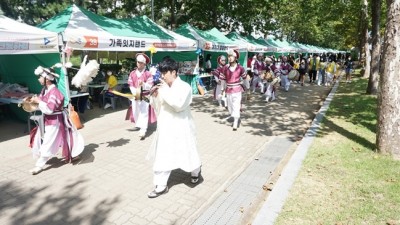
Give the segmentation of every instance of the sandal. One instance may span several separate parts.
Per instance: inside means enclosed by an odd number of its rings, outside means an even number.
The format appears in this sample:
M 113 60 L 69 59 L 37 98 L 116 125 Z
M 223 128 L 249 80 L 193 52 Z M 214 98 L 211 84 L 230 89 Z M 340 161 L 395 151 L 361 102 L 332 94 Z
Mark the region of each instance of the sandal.
M 42 169 L 44 168 L 39 167 L 35 167 L 32 169 L 28 171 L 33 175 L 36 175 L 44 170 Z
M 169 190 L 168 191 L 168 186 L 166 186 L 165 189 L 160 192 L 157 192 L 155 189 L 147 194 L 148 198 L 155 198 L 163 194 L 166 194 Z
M 201 169 L 200 172 L 199 171 L 198 176 L 191 176 L 191 183 L 193 184 L 197 184 L 199 182 L 199 178 L 201 173 Z

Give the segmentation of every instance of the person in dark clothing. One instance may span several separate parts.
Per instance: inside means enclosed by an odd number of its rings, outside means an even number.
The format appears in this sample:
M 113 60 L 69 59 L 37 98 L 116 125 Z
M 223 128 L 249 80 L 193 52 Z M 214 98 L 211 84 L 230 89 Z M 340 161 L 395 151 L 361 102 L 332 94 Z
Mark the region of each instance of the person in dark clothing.
M 301 84 L 301 86 L 304 86 L 304 79 L 306 72 L 307 74 L 308 69 L 308 65 L 307 61 L 304 57 L 300 57 L 299 64 L 298 73 L 299 71 L 299 80 Z
M 353 67 L 353 62 L 350 55 L 349 55 L 344 64 L 345 68 L 346 79 L 346 83 L 351 83 L 351 74 Z

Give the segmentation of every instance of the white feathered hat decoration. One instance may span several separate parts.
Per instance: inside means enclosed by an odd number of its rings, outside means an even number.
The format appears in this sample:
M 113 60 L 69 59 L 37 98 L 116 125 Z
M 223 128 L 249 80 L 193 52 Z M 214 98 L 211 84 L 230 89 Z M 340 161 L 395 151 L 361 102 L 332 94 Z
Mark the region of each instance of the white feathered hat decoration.
M 55 73 L 48 68 L 42 67 L 43 66 L 39 66 L 35 69 L 34 73 L 35 75 L 44 77 L 45 78 L 49 80 L 54 80 L 55 77 L 59 78 L 59 75 Z M 53 68 L 52 66 L 51 70 Z
M 89 60 L 88 64 L 87 62 L 87 55 L 86 55 L 83 60 L 80 66 L 80 68 L 76 75 L 72 78 L 71 84 L 78 88 L 82 86 L 86 86 L 88 83 L 92 81 L 94 77 L 96 77 L 100 66 L 96 60 Z

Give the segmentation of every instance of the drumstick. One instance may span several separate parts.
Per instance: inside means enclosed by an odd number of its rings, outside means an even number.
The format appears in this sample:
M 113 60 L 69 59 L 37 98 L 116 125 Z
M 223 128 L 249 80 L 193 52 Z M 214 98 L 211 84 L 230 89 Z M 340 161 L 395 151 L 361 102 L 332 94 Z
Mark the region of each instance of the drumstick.
M 124 97 L 131 99 L 133 99 L 135 96 L 131 94 L 123 93 L 119 92 L 115 90 L 110 90 L 112 91 L 108 91 L 116 95 Z

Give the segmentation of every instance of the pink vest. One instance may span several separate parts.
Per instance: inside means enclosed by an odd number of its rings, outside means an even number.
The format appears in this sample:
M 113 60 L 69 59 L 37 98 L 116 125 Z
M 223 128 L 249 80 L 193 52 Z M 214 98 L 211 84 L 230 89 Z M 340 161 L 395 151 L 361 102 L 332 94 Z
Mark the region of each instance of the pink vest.
M 241 78 L 245 79 L 247 75 L 245 70 L 241 65 L 237 64 L 237 68 L 233 71 L 229 70 L 230 66 L 228 66 L 224 67 L 224 71 L 221 75 L 221 80 L 225 80 L 227 85 L 226 89 L 226 93 L 234 93 L 243 92 L 244 90 L 242 86 L 241 85 Z
M 128 79 L 128 83 L 130 87 L 135 87 L 136 89 L 139 85 L 139 82 L 142 81 L 143 83 L 147 83 L 152 86 L 153 82 L 153 78 L 149 71 L 145 70 L 141 76 L 139 77 L 137 77 L 136 70 L 135 70 L 131 72 Z
M 223 74 L 224 68 L 227 66 L 225 65 L 223 66 L 219 65 L 217 69 L 213 70 L 212 73 L 214 76 L 215 77 L 219 79 L 220 79 L 222 74 Z
M 258 72 L 259 73 L 255 75 L 259 75 L 260 74 L 262 70 L 266 70 L 266 66 L 265 66 L 264 62 L 260 61 L 257 60 L 254 65 L 254 70 L 255 68 Z
M 55 87 L 53 87 L 43 95 L 41 93 L 39 97 L 43 102 L 45 102 L 46 103 L 48 108 L 54 112 L 62 112 L 63 108 L 64 101 L 64 97 L 62 93 Z M 62 114 L 50 115 L 46 115 L 45 113 L 44 117 L 44 121 L 45 125 L 55 125 L 58 121 L 63 124 L 63 116 Z
M 287 73 L 283 74 L 285 73 L 281 73 L 284 75 L 288 75 L 288 73 L 292 70 L 292 66 L 287 62 L 285 63 L 281 63 L 281 70 L 287 71 Z

